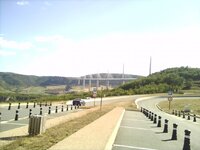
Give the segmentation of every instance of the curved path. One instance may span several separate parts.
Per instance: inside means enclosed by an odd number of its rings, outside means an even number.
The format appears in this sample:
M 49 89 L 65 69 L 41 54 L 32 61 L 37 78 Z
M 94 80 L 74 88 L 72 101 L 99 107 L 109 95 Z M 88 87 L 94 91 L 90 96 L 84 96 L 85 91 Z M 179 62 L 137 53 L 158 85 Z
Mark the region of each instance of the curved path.
M 184 132 L 186 129 L 191 131 L 191 137 L 190 135 L 191 143 L 191 149 L 197 150 L 200 149 L 200 119 L 197 119 L 197 122 L 193 122 L 193 117 L 191 117 L 191 120 L 188 120 L 181 117 L 176 116 L 163 112 L 162 111 L 158 109 L 157 104 L 162 101 L 166 101 L 168 99 L 165 97 L 152 97 L 152 98 L 136 100 L 137 105 L 140 107 L 146 108 L 147 109 L 155 114 L 162 117 L 162 124 L 164 121 L 164 119 L 168 119 L 169 121 L 168 126 L 169 124 L 169 130 L 172 130 L 173 123 L 175 123 L 178 125 L 177 132 L 177 138 L 183 140 L 184 134 Z M 199 97 L 184 97 L 184 99 L 188 99 L 188 103 L 189 101 L 189 100 L 197 98 L 199 99 Z M 176 99 L 182 99 L 180 98 L 173 98 Z

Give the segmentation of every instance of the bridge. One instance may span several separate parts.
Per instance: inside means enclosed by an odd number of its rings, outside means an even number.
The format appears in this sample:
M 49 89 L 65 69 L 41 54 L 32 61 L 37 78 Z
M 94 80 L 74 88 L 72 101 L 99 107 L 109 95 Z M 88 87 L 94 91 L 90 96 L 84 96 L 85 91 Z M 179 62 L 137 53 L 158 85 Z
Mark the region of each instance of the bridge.
M 78 85 L 81 85 L 81 83 L 84 90 L 86 88 L 86 84 L 90 85 L 89 86 L 89 90 L 90 90 L 92 86 L 92 82 L 96 82 L 96 83 L 95 87 L 97 88 L 101 86 L 99 85 L 103 82 L 105 86 L 105 82 L 106 84 L 106 88 L 109 88 L 110 86 L 110 82 L 114 81 L 118 81 L 122 83 L 120 84 L 124 84 L 125 82 L 137 79 L 137 77 L 133 78 L 134 77 L 126 77 L 124 73 L 122 74 L 118 74 L 118 77 L 114 77 L 109 73 L 105 74 L 107 73 L 101 73 L 103 74 L 96 73 L 98 74 L 88 75 L 87 75 L 77 78 L 78 80 Z M 120 76 L 122 77 L 119 77 Z

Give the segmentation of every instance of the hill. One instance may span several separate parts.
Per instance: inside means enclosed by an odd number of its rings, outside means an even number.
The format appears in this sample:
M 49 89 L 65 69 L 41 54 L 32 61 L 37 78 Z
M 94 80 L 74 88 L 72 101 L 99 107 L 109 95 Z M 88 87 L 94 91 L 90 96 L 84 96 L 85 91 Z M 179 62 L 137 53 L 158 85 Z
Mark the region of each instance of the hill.
M 185 67 L 182 67 L 178 68 L 170 68 L 153 74 L 148 76 L 149 77 L 144 77 L 131 82 L 124 84 L 118 88 L 127 91 L 129 91 L 136 94 L 151 93 L 164 93 L 170 90 L 175 92 L 179 92 L 180 90 L 199 89 L 200 89 L 200 68 L 193 68 Z
M 69 77 L 49 76 L 40 76 L 26 75 L 16 74 L 14 73 L 0 72 L 0 92 L 4 92 L 21 93 L 30 93 L 37 94 L 51 93 L 55 94 L 58 93 L 57 90 L 65 90 L 65 86 L 70 87 L 74 86 L 78 86 L 78 79 L 74 77 Z M 119 84 L 122 84 L 118 81 L 113 81 L 109 83 L 113 85 L 111 86 L 119 86 Z M 121 78 L 122 75 L 120 74 L 110 74 L 112 77 L 117 78 Z M 140 76 L 134 75 L 126 75 L 125 73 L 125 77 L 126 77 L 136 78 Z M 105 78 L 107 74 L 103 73 L 102 73 L 99 75 L 103 78 Z M 93 74 L 92 77 L 95 78 L 97 74 Z M 57 86 L 56 89 L 53 87 L 51 86 Z M 89 75 L 86 75 L 86 77 L 89 77 Z M 95 84 L 94 82 L 93 80 L 93 84 Z

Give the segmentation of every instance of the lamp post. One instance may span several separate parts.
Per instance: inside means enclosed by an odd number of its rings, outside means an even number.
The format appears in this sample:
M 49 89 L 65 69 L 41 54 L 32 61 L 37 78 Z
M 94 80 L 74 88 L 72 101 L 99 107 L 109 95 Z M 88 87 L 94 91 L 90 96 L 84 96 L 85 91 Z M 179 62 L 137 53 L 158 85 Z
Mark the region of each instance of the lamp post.
M 103 91 L 102 92 L 103 88 L 102 86 L 101 88 L 101 95 L 100 108 L 100 112 L 102 109 L 102 103 Z

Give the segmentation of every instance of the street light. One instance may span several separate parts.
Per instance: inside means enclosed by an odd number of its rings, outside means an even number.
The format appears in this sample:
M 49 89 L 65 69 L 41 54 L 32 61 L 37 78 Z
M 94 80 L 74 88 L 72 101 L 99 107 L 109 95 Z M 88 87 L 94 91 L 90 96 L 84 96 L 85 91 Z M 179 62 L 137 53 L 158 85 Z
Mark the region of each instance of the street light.
M 102 92 L 103 88 L 102 86 L 101 89 L 101 95 L 100 108 L 100 112 L 102 108 L 102 103 L 103 91 Z

